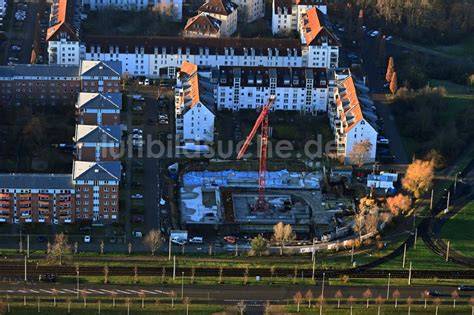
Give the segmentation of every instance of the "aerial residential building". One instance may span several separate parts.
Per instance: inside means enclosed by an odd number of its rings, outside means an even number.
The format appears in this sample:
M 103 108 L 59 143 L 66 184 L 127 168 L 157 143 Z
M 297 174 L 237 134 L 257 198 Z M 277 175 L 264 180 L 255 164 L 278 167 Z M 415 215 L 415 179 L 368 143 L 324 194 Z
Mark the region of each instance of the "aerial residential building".
M 115 125 L 120 124 L 120 114 L 122 107 L 122 93 L 113 93 L 105 94 L 80 92 L 76 104 L 76 120 L 79 124 L 92 125 Z
M 242 22 L 246 23 L 250 23 L 265 16 L 265 0 L 233 0 L 238 6 L 238 15 L 239 15 L 238 19 Z
M 316 114 L 327 111 L 328 89 L 328 80 L 325 68 L 286 68 L 282 67 L 278 68 L 252 67 L 220 67 L 219 70 L 216 94 L 218 109 L 228 109 L 232 110 L 249 109 L 257 109 L 264 105 L 268 100 L 270 96 L 275 96 L 276 100 L 273 106 L 273 110 L 285 110 L 298 111 L 302 113 Z
M 327 5 L 326 0 L 272 0 L 272 34 L 285 33 L 289 33 L 293 31 L 298 31 L 302 15 L 306 13 L 310 9 L 314 7 L 318 8 L 322 13 L 327 14 Z
M 229 0 L 209 0 L 201 6 L 198 10 L 199 13 L 206 13 L 210 16 L 221 21 L 220 29 L 221 37 L 228 37 L 232 35 L 237 29 L 237 23 L 238 19 L 237 14 L 238 9 L 238 5 Z
M 93 11 L 98 10 L 108 9 L 112 9 L 128 11 L 138 11 L 147 10 L 160 11 L 164 14 L 177 21 L 181 21 L 182 17 L 182 13 L 183 5 L 182 0 L 82 0 L 82 7 Z
M 179 72 L 175 89 L 176 123 L 176 134 L 178 141 L 186 143 L 212 143 L 214 140 L 214 130 L 215 110 L 213 86 L 209 77 L 199 74 L 197 65 L 186 62 L 184 62 Z
M 20 174 L 0 174 L 0 222 L 13 223 L 51 223 L 58 224 L 74 222 L 74 196 L 75 188 L 70 174 L 40 174 L 36 173 L 28 174 Z
M 340 44 L 337 38 L 328 28 L 329 22 L 327 16 L 314 6 L 304 14 L 303 14 L 300 22 L 299 29 L 301 43 L 304 44 L 307 49 L 305 49 L 303 54 L 306 55 L 305 61 L 308 62 L 303 66 L 310 67 L 316 67 L 335 68 L 338 66 L 339 52 L 339 48 Z
M 183 36 L 188 37 L 196 38 L 200 37 L 215 38 L 221 38 L 221 26 L 222 22 L 206 13 L 202 12 L 195 16 L 188 19 L 188 21 L 184 28 L 183 32 Z
M 376 156 L 377 136 L 377 130 L 374 128 L 373 123 L 364 109 L 362 104 L 359 99 L 354 78 L 347 70 L 343 72 L 335 74 L 335 78 L 330 80 L 334 82 L 332 93 L 334 98 L 329 101 L 329 111 L 328 113 L 330 124 L 334 132 L 335 140 L 337 148 L 336 154 L 347 163 L 351 162 L 350 156 L 355 144 L 364 141 L 369 141 L 371 145 L 370 151 L 366 158 L 366 162 L 373 162 Z
M 122 61 L 122 73 L 126 73 L 130 76 L 145 76 L 151 78 L 175 78 L 176 70 L 186 61 L 201 66 L 210 66 L 214 67 L 225 66 L 301 67 L 324 67 L 323 65 L 317 66 L 308 60 L 308 51 L 313 51 L 306 45 L 302 45 L 298 39 L 242 38 L 195 38 L 191 40 L 180 37 L 113 37 L 91 36 L 85 38 L 87 45 L 86 58 L 89 60 Z M 317 64 L 330 63 L 324 60 Z
M 73 0 L 58 0 L 52 2 L 49 26 L 46 33 L 46 40 L 48 47 L 48 58 L 50 64 L 69 65 L 78 65 L 81 59 L 83 59 L 83 52 L 80 45 L 80 26 L 79 11 Z
M 119 160 L 120 149 L 121 129 L 118 125 L 107 126 L 87 125 L 81 125 L 76 125 L 75 135 L 73 139 L 76 146 L 76 151 L 75 155 L 78 161 L 104 161 Z
M 21 64 L 10 66 L 0 66 L 0 104 L 5 105 L 22 103 L 46 105 L 58 105 L 62 104 L 67 105 L 74 104 L 80 91 L 112 93 L 113 92 L 120 92 L 121 67 L 120 63 L 114 62 L 82 61 L 81 66 L 65 65 Z
M 122 70 L 120 61 L 102 62 L 83 60 L 80 65 L 81 89 L 82 92 L 114 93 L 120 92 L 120 83 Z
M 74 161 L 72 175 L 75 186 L 75 216 L 76 220 L 85 219 L 96 221 L 114 221 L 118 219 L 119 205 L 119 185 L 121 173 L 120 170 L 121 166 L 119 161 L 103 162 L 96 162 Z

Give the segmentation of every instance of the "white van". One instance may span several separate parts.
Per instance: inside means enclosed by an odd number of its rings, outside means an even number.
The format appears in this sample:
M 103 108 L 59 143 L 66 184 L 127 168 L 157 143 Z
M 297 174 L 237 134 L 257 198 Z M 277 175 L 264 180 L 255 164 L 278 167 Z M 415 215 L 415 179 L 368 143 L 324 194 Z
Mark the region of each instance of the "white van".
M 193 237 L 189 239 L 189 243 L 194 243 L 199 244 L 203 243 L 203 238 L 201 237 Z

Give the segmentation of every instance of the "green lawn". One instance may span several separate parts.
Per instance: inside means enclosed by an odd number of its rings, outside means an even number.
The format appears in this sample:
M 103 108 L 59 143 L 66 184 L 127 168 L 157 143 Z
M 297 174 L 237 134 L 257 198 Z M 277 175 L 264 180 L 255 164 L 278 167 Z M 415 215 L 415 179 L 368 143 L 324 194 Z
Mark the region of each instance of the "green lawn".
M 474 101 L 474 96 L 473 89 L 465 85 L 456 84 L 452 82 L 443 80 L 430 80 L 429 82 L 431 87 L 441 86 L 446 88 L 447 94 L 445 98 L 448 106 L 448 108 L 443 116 L 447 120 L 452 120 L 457 118 L 461 114 L 463 110 L 472 105 Z
M 442 238 L 446 241 L 450 241 L 450 245 L 452 249 L 457 251 L 464 255 L 474 258 L 474 236 L 471 231 L 474 231 L 474 201 L 472 201 L 446 223 L 443 227 L 441 233 Z
M 353 305 L 353 309 L 351 313 L 350 306 L 346 301 L 342 302 L 340 309 L 337 309 L 337 305 L 323 305 L 323 314 L 340 315 L 345 315 L 349 314 L 358 315 L 375 315 L 379 314 L 388 315 L 413 314 L 422 314 L 431 315 L 435 314 L 435 306 L 432 305 L 432 301 L 429 301 L 428 306 L 425 310 L 423 305 L 412 305 L 411 308 L 411 313 L 408 312 L 408 308 L 405 304 L 405 299 L 400 299 L 398 303 L 398 308 L 395 308 L 392 300 L 389 305 L 385 305 L 381 306 L 381 312 L 378 314 L 378 307 L 375 303 L 374 299 L 372 297 L 368 309 L 366 308 L 365 301 L 359 300 L 357 304 Z M 465 305 L 459 305 L 458 304 L 454 312 L 451 305 L 443 305 L 439 307 L 438 315 L 453 314 L 470 314 L 471 308 Z M 296 313 L 296 306 L 293 304 L 285 308 L 293 314 L 319 314 L 319 305 L 313 306 L 313 309 L 308 308 L 307 302 L 303 300 L 302 304 L 300 306 L 300 312 Z M 420 304 L 423 302 L 419 301 Z
M 454 56 L 474 56 L 474 36 L 470 36 L 472 37 L 469 37 L 464 41 L 460 43 L 455 45 L 443 46 L 438 46 L 434 47 L 435 50 Z

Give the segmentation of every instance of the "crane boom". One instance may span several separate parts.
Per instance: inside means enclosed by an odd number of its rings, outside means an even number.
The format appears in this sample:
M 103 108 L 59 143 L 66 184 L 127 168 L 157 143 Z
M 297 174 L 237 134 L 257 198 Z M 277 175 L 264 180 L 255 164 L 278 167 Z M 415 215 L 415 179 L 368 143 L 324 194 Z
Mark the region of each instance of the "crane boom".
M 254 211 L 264 211 L 268 209 L 268 205 L 265 199 L 266 176 L 267 170 L 267 155 L 268 133 L 268 114 L 275 100 L 275 96 L 271 96 L 267 103 L 263 106 L 261 111 L 251 131 L 239 152 L 237 159 L 241 159 L 245 153 L 249 146 L 259 127 L 261 127 L 260 152 L 259 168 L 258 181 L 258 198 L 255 206 Z

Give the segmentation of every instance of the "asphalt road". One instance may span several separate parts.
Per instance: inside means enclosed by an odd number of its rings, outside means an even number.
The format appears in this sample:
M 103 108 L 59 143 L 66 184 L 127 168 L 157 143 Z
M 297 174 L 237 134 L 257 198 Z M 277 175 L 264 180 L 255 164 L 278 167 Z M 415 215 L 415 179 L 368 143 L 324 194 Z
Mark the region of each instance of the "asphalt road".
M 411 157 L 407 157 L 395 120 L 387 103 L 383 102 L 385 93 L 387 93 L 383 86 L 384 82 L 384 75 L 380 74 L 380 70 L 384 72 L 384 68 L 382 66 L 382 70 L 377 66 L 377 62 L 368 62 L 378 60 L 376 45 L 376 40 L 371 37 L 365 36 L 362 52 L 362 57 L 365 62 L 364 65 L 364 69 L 368 79 L 367 81 L 375 107 L 376 105 L 378 116 L 384 120 L 384 126 L 383 135 L 390 140 L 390 149 L 393 155 L 395 155 L 395 164 L 409 164 Z M 388 44 L 387 48 L 391 46 Z

